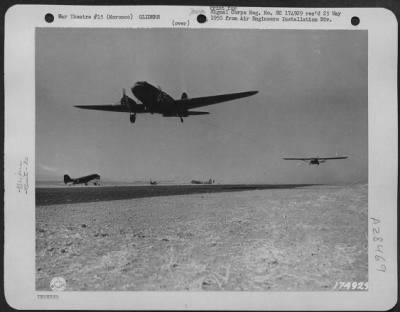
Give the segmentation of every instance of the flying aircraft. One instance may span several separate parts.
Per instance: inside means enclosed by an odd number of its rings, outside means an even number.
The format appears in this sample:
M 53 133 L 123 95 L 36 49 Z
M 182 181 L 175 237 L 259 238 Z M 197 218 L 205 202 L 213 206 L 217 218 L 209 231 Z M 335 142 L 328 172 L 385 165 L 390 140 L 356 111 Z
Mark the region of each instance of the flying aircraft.
M 90 183 L 92 180 L 94 185 L 98 185 L 100 180 L 100 175 L 96 174 L 93 174 L 86 176 L 74 179 L 72 179 L 68 174 L 64 175 L 64 183 L 69 185 L 76 184 L 83 184 L 88 185 L 89 181 Z
M 318 164 L 324 163 L 328 160 L 339 159 L 346 159 L 349 157 L 347 156 L 336 156 L 334 157 L 319 157 L 293 158 L 282 158 L 285 160 L 298 160 L 306 162 L 308 162 L 309 165 L 320 165 Z
M 134 95 L 141 103 L 138 103 L 127 95 L 124 88 L 119 103 L 112 105 L 76 105 L 75 107 L 83 109 L 119 112 L 126 112 L 130 114 L 130 122 L 133 123 L 136 121 L 136 115 L 141 113 L 160 114 L 165 117 L 179 117 L 182 123 L 184 118 L 193 115 L 204 115 L 209 114 L 209 112 L 193 111 L 191 109 L 246 97 L 256 94 L 259 91 L 252 91 L 219 95 L 194 98 L 188 98 L 187 93 L 182 93 L 181 98 L 176 100 L 162 90 L 144 81 L 139 81 L 130 89 Z

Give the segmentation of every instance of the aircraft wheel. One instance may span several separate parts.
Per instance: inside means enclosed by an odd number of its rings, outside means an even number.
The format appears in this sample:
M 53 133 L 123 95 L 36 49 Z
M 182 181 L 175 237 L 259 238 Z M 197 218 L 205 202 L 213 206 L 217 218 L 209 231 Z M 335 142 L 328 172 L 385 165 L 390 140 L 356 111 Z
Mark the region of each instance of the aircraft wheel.
M 131 123 L 135 123 L 136 119 L 136 114 L 131 114 L 130 117 L 130 121 Z

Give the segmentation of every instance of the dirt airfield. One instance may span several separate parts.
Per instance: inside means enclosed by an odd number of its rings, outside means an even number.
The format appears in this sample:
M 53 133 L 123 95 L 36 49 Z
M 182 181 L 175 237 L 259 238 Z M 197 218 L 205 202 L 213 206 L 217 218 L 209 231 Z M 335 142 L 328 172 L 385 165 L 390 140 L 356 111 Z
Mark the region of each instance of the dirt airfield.
M 291 291 L 332 290 L 336 282 L 368 282 L 367 236 L 368 220 L 367 185 L 348 186 L 314 186 L 290 189 L 273 189 L 154 197 L 107 201 L 50 205 L 38 205 L 36 211 L 36 290 L 50 290 L 50 280 L 55 277 L 63 277 L 66 281 L 66 291 L 141 290 L 196 291 L 205 290 Z

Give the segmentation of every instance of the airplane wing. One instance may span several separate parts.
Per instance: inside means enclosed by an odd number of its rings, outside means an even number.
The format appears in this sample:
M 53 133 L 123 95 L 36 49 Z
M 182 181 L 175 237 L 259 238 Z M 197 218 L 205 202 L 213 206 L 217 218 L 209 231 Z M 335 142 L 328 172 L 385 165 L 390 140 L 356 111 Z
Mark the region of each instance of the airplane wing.
M 75 107 L 83 109 L 92 110 L 108 111 L 115 112 L 130 112 L 127 106 L 118 104 L 116 105 L 77 105 L 73 107 Z M 144 105 L 136 105 L 134 109 L 135 114 L 136 113 L 143 113 L 145 112 Z
M 83 109 L 94 110 L 108 111 L 119 112 L 129 112 L 128 108 L 126 106 L 120 105 L 77 105 L 73 107 L 75 107 Z
M 186 110 L 205 106 L 233 100 L 241 98 L 250 96 L 255 94 L 259 92 L 257 91 L 250 91 L 248 92 L 244 92 L 236 93 L 211 96 L 195 98 L 190 98 L 177 100 L 176 99 L 174 104 L 178 104 L 179 105 Z
M 301 158 L 282 158 L 285 160 L 305 160 L 303 161 L 310 160 L 322 160 L 339 159 L 346 159 L 349 157 L 347 156 L 337 156 L 335 157 L 317 157 Z
M 298 160 L 307 161 L 317 159 L 315 158 L 282 158 L 285 160 Z
M 334 157 L 317 157 L 318 160 L 322 160 L 337 159 L 346 159 L 349 157 L 347 156 L 338 156 Z

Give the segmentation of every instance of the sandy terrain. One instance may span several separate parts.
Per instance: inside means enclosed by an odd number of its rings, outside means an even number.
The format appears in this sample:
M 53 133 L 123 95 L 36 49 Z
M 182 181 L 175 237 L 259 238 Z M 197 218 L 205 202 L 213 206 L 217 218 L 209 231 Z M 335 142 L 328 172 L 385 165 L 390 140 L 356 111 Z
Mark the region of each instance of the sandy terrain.
M 114 201 L 38 206 L 36 212 L 37 217 L 36 238 L 36 286 L 38 290 L 49 290 L 50 279 L 59 276 L 64 277 L 67 282 L 67 290 L 305 290 L 331 290 L 337 281 L 367 282 L 367 184 L 348 187 L 311 187 L 292 189 L 279 189 L 142 198 Z

